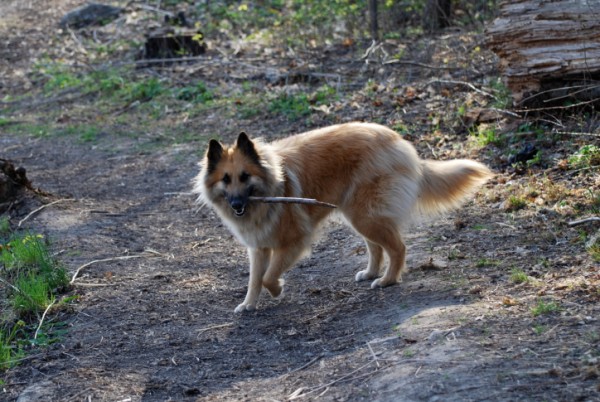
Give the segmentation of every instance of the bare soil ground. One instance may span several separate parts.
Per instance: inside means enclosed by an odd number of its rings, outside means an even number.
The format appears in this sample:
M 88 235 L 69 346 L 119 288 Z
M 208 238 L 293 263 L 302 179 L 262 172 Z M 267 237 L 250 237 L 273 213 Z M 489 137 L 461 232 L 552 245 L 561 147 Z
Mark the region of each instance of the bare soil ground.
M 0 126 L 0 156 L 26 167 L 31 181 L 54 196 L 31 200 L 13 207 L 10 220 L 15 224 L 43 202 L 62 200 L 28 219 L 22 225 L 51 239 L 54 252 L 72 273 L 87 262 L 101 260 L 82 269 L 71 292 L 81 296 L 71 310 L 57 311 L 50 320 L 67 323 L 68 331 L 58 342 L 44 348 L 34 348 L 21 364 L 4 373 L 0 399 L 25 401 L 308 400 L 338 401 L 599 400 L 600 340 L 600 271 L 581 241 L 581 228 L 566 225 L 576 214 L 573 204 L 588 208 L 587 190 L 599 192 L 597 173 L 560 171 L 551 163 L 518 175 L 496 151 L 458 146 L 468 141 L 467 134 L 433 134 L 431 111 L 450 107 L 456 100 L 478 95 L 462 84 L 450 87 L 452 94 L 426 92 L 437 70 L 364 63 L 358 51 L 335 46 L 303 55 L 307 64 L 318 64 L 322 74 L 339 74 L 345 86 L 358 88 L 352 98 L 338 102 L 330 114 L 315 112 L 312 118 L 293 122 L 266 115 L 243 118 L 216 108 L 186 120 L 185 126 L 199 136 L 187 142 L 164 140 L 177 116 L 169 115 L 137 136 L 121 135 L 122 131 L 140 132 L 136 125 L 146 117 L 134 110 L 129 121 L 116 122 L 83 109 L 92 99 L 44 106 L 38 110 L 11 109 L 10 116 L 23 121 L 99 121 L 106 127 L 91 144 L 67 135 L 40 136 L 11 132 L 8 126 Z M 189 192 L 206 139 L 216 132 L 225 140 L 232 140 L 240 129 L 272 138 L 339 121 L 374 120 L 391 125 L 399 114 L 423 131 L 407 134 L 424 158 L 474 157 L 489 164 L 498 174 L 471 203 L 448 217 L 417 226 L 407 233 L 409 272 L 399 286 L 374 290 L 352 278 L 368 261 L 361 239 L 338 222 L 328 222 L 311 255 L 286 275 L 286 296 L 278 301 L 263 294 L 258 311 L 237 316 L 232 311 L 244 296 L 248 273 L 246 253 L 210 210 L 199 210 Z M 79 1 L 24 2 L 10 1 L 0 3 L 2 94 L 25 94 L 36 86 L 28 79 L 27 70 L 41 53 L 55 51 L 42 43 L 76 46 L 69 35 L 55 33 L 58 19 Z M 217 84 L 229 74 L 257 74 L 243 68 L 256 59 L 240 57 L 233 67 L 211 52 L 216 68 L 202 72 L 202 79 Z M 478 42 L 476 35 L 449 33 L 430 49 L 450 49 L 453 40 L 472 50 Z M 464 80 L 477 68 L 480 74 L 493 74 L 493 63 L 484 58 L 443 79 Z M 512 192 L 522 188 L 536 189 L 526 207 L 514 211 L 505 205 Z M 564 159 L 572 136 L 542 143 L 549 155 Z M 367 80 L 396 83 L 402 89 L 404 105 L 381 84 L 366 85 Z M 560 209 L 547 193 L 553 184 L 564 191 L 567 207 Z M 520 284 L 510 279 L 514 268 L 522 269 L 530 279 Z M 531 311 L 541 302 L 558 307 L 538 316 Z M 194 79 L 182 73 L 159 71 L 174 80 Z M 444 54 L 427 54 L 428 64 L 443 58 Z M 271 60 L 257 70 L 271 68 Z M 392 77 L 403 76 L 402 86 Z

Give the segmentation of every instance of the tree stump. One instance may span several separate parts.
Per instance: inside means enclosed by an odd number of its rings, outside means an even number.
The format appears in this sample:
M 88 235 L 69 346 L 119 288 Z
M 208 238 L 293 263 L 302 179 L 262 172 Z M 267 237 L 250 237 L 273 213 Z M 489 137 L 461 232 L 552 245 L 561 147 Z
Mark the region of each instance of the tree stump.
M 567 100 L 588 101 L 599 99 L 600 89 L 597 84 L 590 81 L 600 78 L 600 0 L 513 0 L 501 2 L 499 16 L 486 30 L 486 44 L 500 59 L 500 69 L 505 83 L 512 92 L 514 103 L 524 105 L 543 102 L 548 106 L 548 100 L 561 104 Z

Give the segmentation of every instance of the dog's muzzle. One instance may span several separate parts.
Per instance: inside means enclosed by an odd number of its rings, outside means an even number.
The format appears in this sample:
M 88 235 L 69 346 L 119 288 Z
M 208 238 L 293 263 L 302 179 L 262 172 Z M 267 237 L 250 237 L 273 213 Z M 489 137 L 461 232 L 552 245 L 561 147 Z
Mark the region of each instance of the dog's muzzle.
M 239 197 L 232 197 L 229 201 L 229 203 L 234 212 L 236 216 L 240 217 L 244 215 L 246 207 L 246 203 Z

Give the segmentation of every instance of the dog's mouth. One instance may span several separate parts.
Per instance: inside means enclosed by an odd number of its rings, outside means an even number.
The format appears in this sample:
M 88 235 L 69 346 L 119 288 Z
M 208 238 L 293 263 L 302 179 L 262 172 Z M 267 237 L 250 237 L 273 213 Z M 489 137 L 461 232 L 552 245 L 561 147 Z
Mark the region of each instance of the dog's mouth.
M 235 207 L 237 208 L 232 207 L 233 210 L 235 215 L 238 217 L 240 217 L 244 215 L 246 209 L 245 206 L 240 206 L 242 207 Z

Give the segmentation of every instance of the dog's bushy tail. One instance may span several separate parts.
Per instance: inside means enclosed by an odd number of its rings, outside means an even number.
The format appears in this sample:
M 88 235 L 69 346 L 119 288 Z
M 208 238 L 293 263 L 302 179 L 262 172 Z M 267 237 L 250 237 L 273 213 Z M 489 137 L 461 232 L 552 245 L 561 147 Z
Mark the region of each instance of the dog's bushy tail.
M 422 161 L 422 176 L 420 186 L 420 195 L 418 205 L 420 211 L 426 215 L 434 215 L 442 213 L 458 207 L 484 183 L 492 176 L 492 172 L 483 164 L 470 160 L 433 161 L 431 160 Z

